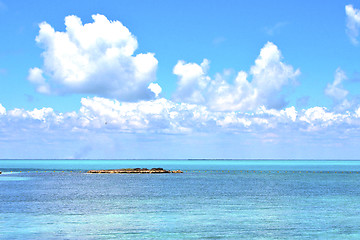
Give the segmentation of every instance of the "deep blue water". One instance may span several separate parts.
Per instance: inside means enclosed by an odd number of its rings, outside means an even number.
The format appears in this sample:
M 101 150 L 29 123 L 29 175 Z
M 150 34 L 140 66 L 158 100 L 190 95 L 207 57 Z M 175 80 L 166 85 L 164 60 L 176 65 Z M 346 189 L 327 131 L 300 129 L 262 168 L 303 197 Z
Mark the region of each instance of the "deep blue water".
M 205 160 L 197 161 L 175 160 L 86 160 L 0 160 L 0 200 L 0 239 L 360 239 L 360 172 L 360 161 L 287 161 L 265 160 L 242 161 L 230 160 Z M 186 170 L 184 174 L 140 175 L 84 174 L 85 170 L 96 169 L 123 168 L 124 167 L 160 167 Z

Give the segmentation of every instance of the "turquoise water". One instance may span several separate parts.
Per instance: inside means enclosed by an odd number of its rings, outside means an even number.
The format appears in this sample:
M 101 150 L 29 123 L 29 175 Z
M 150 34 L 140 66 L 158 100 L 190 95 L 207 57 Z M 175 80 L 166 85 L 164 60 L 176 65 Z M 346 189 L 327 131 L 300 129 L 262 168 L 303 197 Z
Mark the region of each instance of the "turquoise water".
M 0 160 L 0 169 L 23 170 L 78 170 L 101 169 L 109 169 L 131 167 L 145 167 L 150 168 L 155 167 L 159 167 L 187 170 L 284 170 L 333 171 L 360 171 L 360 160 L 358 161 L 353 160 L 349 161 L 321 160 Z
M 298 161 L 254 160 L 250 161 L 222 160 L 89 160 L 0 160 L 0 203 L 0 239 L 360 239 L 360 172 L 360 161 Z M 124 167 L 160 167 L 186 170 L 185 174 L 143 175 L 101 175 L 85 174 L 84 170 L 95 169 L 122 168 Z

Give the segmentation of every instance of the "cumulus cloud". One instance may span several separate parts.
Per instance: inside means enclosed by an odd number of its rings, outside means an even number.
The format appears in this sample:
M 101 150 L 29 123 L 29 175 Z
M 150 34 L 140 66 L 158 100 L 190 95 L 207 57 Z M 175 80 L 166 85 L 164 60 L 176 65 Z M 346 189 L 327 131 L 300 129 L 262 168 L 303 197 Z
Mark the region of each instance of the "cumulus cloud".
M 27 111 L 23 109 L 20 109 L 16 108 L 12 110 L 11 109 L 8 113 L 8 116 L 16 118 L 28 119 L 39 120 L 43 122 L 46 122 L 53 118 L 58 118 L 54 112 L 52 108 L 45 108 L 39 109 L 35 108 L 35 109 L 31 111 Z
M 173 73 L 178 76 L 179 81 L 178 82 L 178 86 L 177 90 L 175 94 L 175 100 L 193 103 L 201 103 L 201 104 L 205 103 L 205 97 L 203 96 L 203 92 L 207 87 L 210 81 L 210 77 L 206 76 L 207 71 L 209 66 L 209 61 L 205 58 L 200 65 L 195 63 L 186 63 L 183 61 L 178 61 L 173 70 Z
M 360 10 L 355 8 L 351 5 L 346 5 L 345 7 L 346 17 L 347 15 L 346 24 L 346 31 L 351 41 L 354 45 L 357 45 L 358 43 L 358 38 L 360 26 Z
M 81 100 L 82 106 L 80 110 L 79 120 L 81 121 L 81 126 L 88 128 L 103 128 L 105 123 L 110 128 L 114 130 L 118 129 L 119 130 L 129 132 L 140 132 L 144 131 L 157 132 L 172 132 L 172 133 L 196 131 L 196 125 L 200 124 L 207 125 L 211 118 L 205 107 L 188 104 L 177 104 L 171 101 L 161 98 L 150 101 L 142 101 L 135 103 L 122 103 L 116 100 L 95 97 L 93 98 L 84 98 Z
M 300 118 L 300 120 L 308 123 L 312 126 L 319 124 L 323 126 L 325 126 L 338 122 L 338 123 L 344 120 L 349 118 L 349 114 L 338 114 L 331 112 L 328 111 L 327 108 L 323 107 L 314 107 L 303 111 L 303 115 Z
M 250 69 L 249 73 L 242 71 L 238 73 L 233 83 L 227 82 L 222 74 L 216 74 L 214 79 L 211 79 L 206 73 L 209 66 L 209 61 L 205 59 L 200 65 L 193 63 L 186 63 L 183 61 L 179 61 L 174 68 L 173 73 L 178 76 L 178 87 L 174 97 L 175 100 L 189 103 L 204 104 L 208 106 L 211 110 L 222 111 L 249 111 L 254 110 L 263 105 L 268 108 L 280 109 L 286 105 L 285 99 L 281 94 L 283 87 L 290 84 L 300 73 L 299 69 L 295 70 L 292 66 L 282 62 L 282 56 L 280 51 L 275 44 L 268 42 L 261 50 L 259 55 L 254 64 Z M 247 80 L 250 74 L 252 81 Z
M 66 16 L 65 21 L 66 31 L 56 31 L 52 26 L 45 22 L 40 24 L 40 31 L 35 41 L 45 50 L 42 54 L 44 61 L 43 67 L 40 68 L 36 67 L 29 70 L 28 80 L 37 86 L 37 91 L 44 93 L 83 93 L 115 98 L 125 101 L 136 101 L 140 99 L 152 99 L 157 94 L 148 88 L 150 83 L 154 82 L 156 77 L 156 71 L 158 62 L 153 53 L 141 53 L 134 56 L 134 52 L 138 46 L 137 40 L 125 26 L 120 21 L 109 21 L 105 16 L 98 14 L 92 16 L 94 23 L 83 24 L 78 16 Z

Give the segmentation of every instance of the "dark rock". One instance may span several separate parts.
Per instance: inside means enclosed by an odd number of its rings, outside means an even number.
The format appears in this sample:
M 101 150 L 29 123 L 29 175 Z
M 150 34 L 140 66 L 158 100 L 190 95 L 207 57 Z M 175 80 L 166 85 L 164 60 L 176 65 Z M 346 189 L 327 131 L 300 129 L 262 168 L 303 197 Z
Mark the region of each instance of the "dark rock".
M 163 170 L 163 168 L 154 168 L 150 169 L 155 171 L 158 170 Z

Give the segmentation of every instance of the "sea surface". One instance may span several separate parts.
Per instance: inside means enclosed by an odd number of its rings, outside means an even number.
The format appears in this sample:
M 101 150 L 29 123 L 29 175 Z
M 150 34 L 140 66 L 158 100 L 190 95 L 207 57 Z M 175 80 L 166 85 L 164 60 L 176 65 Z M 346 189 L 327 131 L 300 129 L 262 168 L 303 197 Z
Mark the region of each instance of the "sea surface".
M 360 239 L 360 161 L 290 160 L 0 160 L 0 210 L 0 239 L 149 239 Z M 172 170 L 179 169 L 184 170 L 184 174 L 85 174 L 86 170 L 95 169 L 109 169 L 126 167 L 161 167 Z

